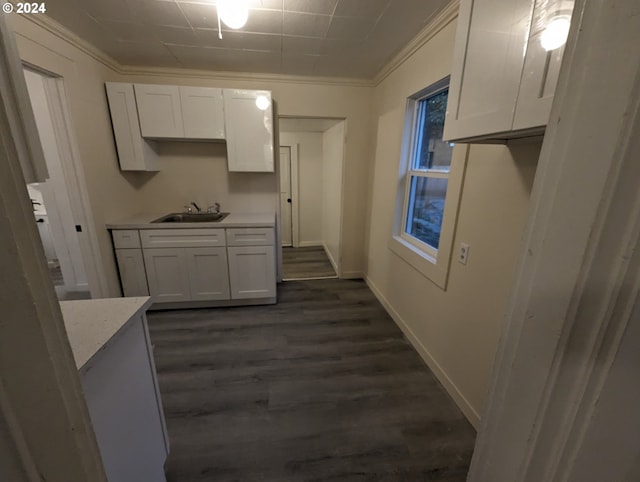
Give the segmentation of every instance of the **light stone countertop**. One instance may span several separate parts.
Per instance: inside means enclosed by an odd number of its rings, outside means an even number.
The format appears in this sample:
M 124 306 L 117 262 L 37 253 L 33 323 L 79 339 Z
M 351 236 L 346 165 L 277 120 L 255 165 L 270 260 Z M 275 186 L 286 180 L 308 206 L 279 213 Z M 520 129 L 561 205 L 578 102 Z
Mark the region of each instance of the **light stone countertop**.
M 130 320 L 146 310 L 151 304 L 151 299 L 147 297 L 130 297 L 124 298 L 66 301 L 61 301 L 60 304 L 67 333 L 77 368 L 81 369 L 95 354 L 106 347 L 113 338 L 126 324 Z
M 231 213 L 221 221 L 215 222 L 175 223 L 152 223 L 152 221 L 168 214 L 166 213 L 137 214 L 121 220 L 107 224 L 107 229 L 171 229 L 194 228 L 210 228 L 214 227 L 219 228 L 248 227 L 275 227 L 275 212 L 269 212 L 267 213 Z

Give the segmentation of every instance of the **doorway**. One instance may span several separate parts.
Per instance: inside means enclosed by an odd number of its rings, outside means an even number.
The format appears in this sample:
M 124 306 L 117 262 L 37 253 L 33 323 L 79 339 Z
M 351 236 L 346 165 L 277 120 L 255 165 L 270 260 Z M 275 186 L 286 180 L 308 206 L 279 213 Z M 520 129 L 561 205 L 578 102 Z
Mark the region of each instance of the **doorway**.
M 280 228 L 282 244 L 283 280 L 330 278 L 340 277 L 340 244 L 342 201 L 342 174 L 346 123 L 344 119 L 324 118 L 279 117 L 280 156 L 279 171 L 280 193 Z
M 59 300 L 91 299 L 91 288 L 85 260 L 85 252 L 91 250 L 82 234 L 84 223 L 78 213 L 83 206 L 76 206 L 76 197 L 70 182 L 73 178 L 65 164 L 73 154 L 72 140 L 69 135 L 70 129 L 63 114 L 65 109 L 57 82 L 62 80 L 25 67 L 23 71 L 49 176 L 46 181 L 27 185 L 34 210 L 34 222 L 38 222 L 38 229 L 44 249 L 52 280 Z
M 283 247 L 293 247 L 298 245 L 298 239 L 294 244 L 293 233 L 298 233 L 297 220 L 294 227 L 293 211 L 292 206 L 293 189 L 292 180 L 294 177 L 292 174 L 293 169 L 292 162 L 292 151 L 295 146 L 280 146 L 279 166 L 280 174 L 280 202 L 281 224 L 281 242 Z

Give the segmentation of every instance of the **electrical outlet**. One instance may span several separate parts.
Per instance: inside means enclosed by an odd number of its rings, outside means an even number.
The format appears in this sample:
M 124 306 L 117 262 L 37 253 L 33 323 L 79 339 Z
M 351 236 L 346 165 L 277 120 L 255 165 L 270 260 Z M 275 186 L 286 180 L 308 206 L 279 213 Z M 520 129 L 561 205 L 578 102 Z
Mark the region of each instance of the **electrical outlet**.
M 468 244 L 464 243 L 460 243 L 459 253 L 458 256 L 458 260 L 461 264 L 466 265 L 468 259 L 470 247 Z

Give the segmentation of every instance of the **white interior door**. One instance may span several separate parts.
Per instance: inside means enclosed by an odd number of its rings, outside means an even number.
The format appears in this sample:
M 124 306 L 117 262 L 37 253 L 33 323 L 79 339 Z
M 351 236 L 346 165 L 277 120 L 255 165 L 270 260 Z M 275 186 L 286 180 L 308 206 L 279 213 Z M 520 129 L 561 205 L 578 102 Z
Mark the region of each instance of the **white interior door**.
M 280 146 L 280 162 L 279 166 L 280 176 L 280 188 L 281 238 L 282 246 L 292 246 L 293 242 L 292 214 L 291 161 L 291 148 L 288 146 Z

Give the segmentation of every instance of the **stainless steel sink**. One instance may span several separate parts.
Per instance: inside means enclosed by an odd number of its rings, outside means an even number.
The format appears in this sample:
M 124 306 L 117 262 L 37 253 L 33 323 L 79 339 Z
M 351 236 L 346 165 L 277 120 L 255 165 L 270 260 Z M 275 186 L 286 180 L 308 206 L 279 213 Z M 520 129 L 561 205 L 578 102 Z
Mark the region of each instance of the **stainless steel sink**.
M 225 218 L 230 213 L 172 213 L 151 221 L 153 223 L 187 223 L 210 222 L 218 222 Z

